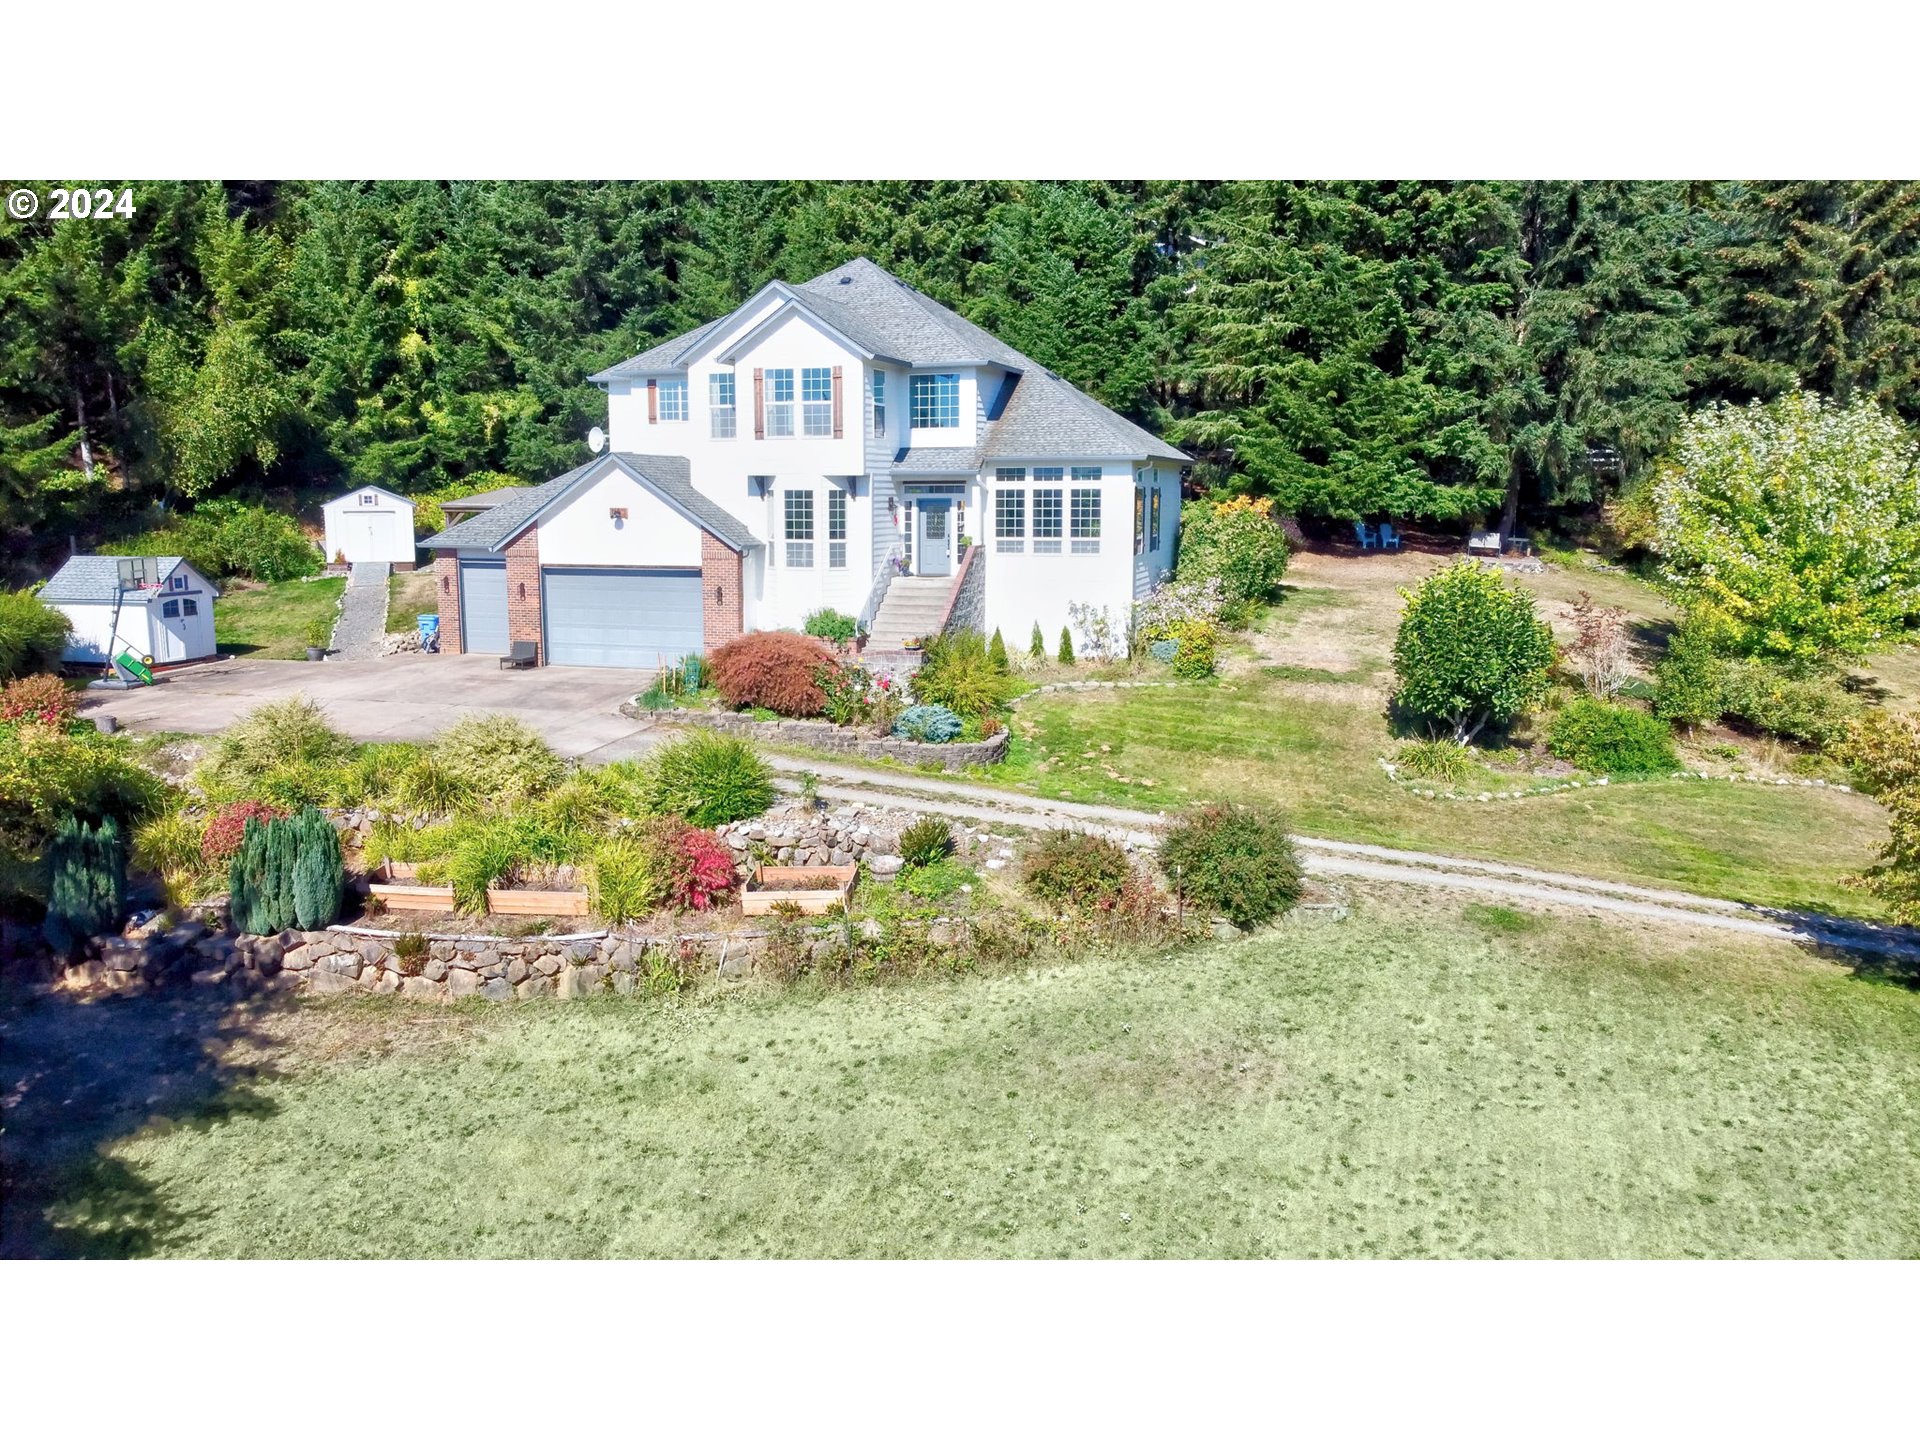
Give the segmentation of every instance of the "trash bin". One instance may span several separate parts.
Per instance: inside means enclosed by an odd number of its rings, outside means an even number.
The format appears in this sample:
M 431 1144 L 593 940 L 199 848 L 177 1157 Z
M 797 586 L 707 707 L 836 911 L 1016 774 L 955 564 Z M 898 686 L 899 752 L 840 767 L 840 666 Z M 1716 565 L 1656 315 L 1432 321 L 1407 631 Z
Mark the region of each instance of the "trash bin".
M 437 653 L 440 619 L 439 614 L 420 614 L 416 618 L 422 651 Z

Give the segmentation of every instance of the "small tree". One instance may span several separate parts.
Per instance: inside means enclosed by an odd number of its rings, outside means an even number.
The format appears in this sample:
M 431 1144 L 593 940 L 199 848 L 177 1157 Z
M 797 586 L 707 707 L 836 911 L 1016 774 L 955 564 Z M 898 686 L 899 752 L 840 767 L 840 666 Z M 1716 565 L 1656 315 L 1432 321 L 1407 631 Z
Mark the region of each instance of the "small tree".
M 1665 573 L 1690 612 L 1723 651 L 1805 661 L 1865 652 L 1920 612 L 1920 468 L 1913 443 L 1898 421 L 1865 400 L 1843 408 L 1798 391 L 1741 409 L 1720 404 L 1689 417 L 1655 488 L 1657 549 Z
M 1888 812 L 1890 839 L 1880 853 L 1880 863 L 1861 874 L 1850 877 L 1847 883 L 1884 901 L 1896 922 L 1920 925 L 1920 716 L 1875 710 L 1861 720 L 1839 753 Z
M 1627 680 L 1630 651 L 1626 609 L 1597 605 L 1589 593 L 1582 591 L 1573 609 L 1577 637 L 1566 647 L 1565 654 L 1569 665 L 1594 699 L 1608 701 L 1616 697 Z
M 47 849 L 48 897 L 43 933 L 50 947 L 68 953 L 90 936 L 105 933 L 117 925 L 124 909 L 125 881 L 125 854 L 118 825 L 110 816 L 93 826 L 69 815 L 56 831 Z
M 291 824 L 297 848 L 293 867 L 294 917 L 301 930 L 317 930 L 329 924 L 338 916 L 344 885 L 344 866 L 340 840 L 332 824 L 316 809 L 308 806 Z
M 1043 632 L 1037 620 L 1033 623 L 1028 650 L 1030 657 L 1036 660 L 1041 660 L 1045 658 L 1046 648 Z
M 1433 575 L 1413 589 L 1401 591 L 1406 603 L 1393 654 L 1400 683 L 1394 697 L 1397 706 L 1434 728 L 1446 730 L 1460 743 L 1469 743 L 1490 723 L 1505 723 L 1535 703 L 1545 689 L 1554 653 L 1551 631 L 1537 616 L 1531 594 L 1507 585 L 1492 568 L 1465 559 Z
M 1061 630 L 1057 655 L 1058 662 L 1064 665 L 1072 665 L 1075 660 L 1074 649 L 1069 627 L 1063 626 Z
M 1006 646 L 1000 629 L 996 628 L 993 633 L 988 648 L 989 661 L 998 672 L 1004 675 L 1010 672 L 1010 664 Z

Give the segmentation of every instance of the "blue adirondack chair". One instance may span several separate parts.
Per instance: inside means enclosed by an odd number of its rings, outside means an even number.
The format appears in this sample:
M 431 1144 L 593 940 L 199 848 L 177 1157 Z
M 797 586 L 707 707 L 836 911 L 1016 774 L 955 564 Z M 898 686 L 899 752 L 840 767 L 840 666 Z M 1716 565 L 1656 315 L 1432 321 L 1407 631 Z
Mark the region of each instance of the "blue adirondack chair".
M 1402 543 L 1402 538 L 1390 522 L 1383 521 L 1379 527 L 1378 536 L 1380 547 L 1384 550 L 1400 550 Z
M 1355 521 L 1354 526 L 1357 539 L 1363 551 L 1376 548 L 1379 543 L 1379 537 L 1371 526 L 1362 521 Z

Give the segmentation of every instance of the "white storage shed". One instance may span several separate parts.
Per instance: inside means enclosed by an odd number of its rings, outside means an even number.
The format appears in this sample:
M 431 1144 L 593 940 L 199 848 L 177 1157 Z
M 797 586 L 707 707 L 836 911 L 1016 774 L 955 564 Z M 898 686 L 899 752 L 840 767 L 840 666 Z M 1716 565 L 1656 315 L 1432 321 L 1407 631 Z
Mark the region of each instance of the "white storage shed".
M 70 558 L 39 593 L 42 602 L 66 615 L 73 628 L 62 659 L 70 663 L 106 665 L 113 657 L 125 653 L 160 666 L 207 658 L 217 654 L 213 605 L 220 592 L 181 557 L 130 557 L 87 555 Z
M 367 485 L 344 494 L 323 505 L 326 559 L 330 563 L 386 562 L 398 569 L 412 569 L 415 562 L 415 503 L 379 487 Z

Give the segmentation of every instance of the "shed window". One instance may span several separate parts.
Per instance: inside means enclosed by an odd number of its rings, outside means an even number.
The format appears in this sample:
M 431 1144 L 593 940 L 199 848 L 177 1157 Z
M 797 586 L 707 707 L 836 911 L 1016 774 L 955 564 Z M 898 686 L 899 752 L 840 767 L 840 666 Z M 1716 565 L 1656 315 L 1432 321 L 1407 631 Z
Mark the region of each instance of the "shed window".
M 369 506 L 377 504 L 378 496 L 371 492 L 362 492 L 358 498 L 360 504 L 364 506 Z
M 180 601 L 173 599 L 163 600 L 162 612 L 163 618 L 178 618 L 180 614 Z
M 199 613 L 196 599 L 191 597 L 181 600 L 182 612 L 185 616 L 195 616 Z

